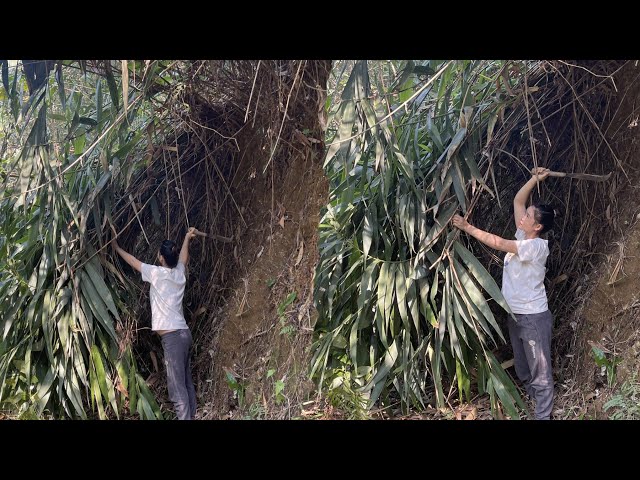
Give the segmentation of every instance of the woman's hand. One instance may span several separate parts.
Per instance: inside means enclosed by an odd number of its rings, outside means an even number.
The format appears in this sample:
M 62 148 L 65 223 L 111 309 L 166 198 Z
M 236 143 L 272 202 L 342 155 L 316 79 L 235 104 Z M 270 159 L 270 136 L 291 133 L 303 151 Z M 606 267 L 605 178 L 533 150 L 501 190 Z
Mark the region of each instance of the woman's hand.
M 541 167 L 537 167 L 533 169 L 532 170 L 532 178 L 537 178 L 538 181 L 541 181 L 545 179 L 549 176 L 550 169 Z
M 457 214 L 456 213 L 453 217 L 452 221 L 453 225 L 461 230 L 466 231 L 467 229 L 470 225 L 463 217 Z
M 194 238 L 198 233 L 197 229 L 194 227 L 190 227 L 187 232 L 187 236 L 190 240 Z

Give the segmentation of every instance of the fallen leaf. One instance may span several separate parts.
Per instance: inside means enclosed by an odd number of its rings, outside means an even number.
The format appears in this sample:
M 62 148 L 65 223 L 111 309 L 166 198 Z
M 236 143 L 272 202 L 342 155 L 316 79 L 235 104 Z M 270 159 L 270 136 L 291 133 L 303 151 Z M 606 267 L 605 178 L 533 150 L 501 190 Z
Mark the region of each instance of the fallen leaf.
M 304 250 L 304 242 L 301 242 L 301 243 L 298 255 L 296 260 L 295 265 L 296 267 L 301 261 L 303 256 Z
M 127 398 L 129 397 L 129 395 L 127 391 L 122 384 L 120 380 L 119 378 L 115 388 L 119 391 Z

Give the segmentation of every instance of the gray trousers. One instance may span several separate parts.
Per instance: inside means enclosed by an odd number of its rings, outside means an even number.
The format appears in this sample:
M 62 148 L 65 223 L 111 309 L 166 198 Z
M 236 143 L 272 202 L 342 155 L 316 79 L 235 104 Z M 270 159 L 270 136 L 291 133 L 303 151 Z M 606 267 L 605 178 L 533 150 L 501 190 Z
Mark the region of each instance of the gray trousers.
M 195 389 L 193 384 L 190 363 L 190 354 L 192 342 L 192 336 L 189 328 L 172 331 L 161 336 L 161 340 L 164 353 L 164 361 L 167 373 L 167 382 L 169 397 L 173 403 L 178 420 L 189 420 L 194 419 L 196 411 L 196 400 Z
M 510 317 L 508 321 L 508 328 L 514 355 L 514 364 L 517 376 L 523 382 L 526 392 L 530 397 L 535 399 L 535 419 L 540 420 L 549 420 L 552 410 L 554 387 L 553 382 L 551 356 L 551 342 L 553 322 L 552 313 L 548 310 L 542 313 L 532 314 L 515 314 L 517 323 Z

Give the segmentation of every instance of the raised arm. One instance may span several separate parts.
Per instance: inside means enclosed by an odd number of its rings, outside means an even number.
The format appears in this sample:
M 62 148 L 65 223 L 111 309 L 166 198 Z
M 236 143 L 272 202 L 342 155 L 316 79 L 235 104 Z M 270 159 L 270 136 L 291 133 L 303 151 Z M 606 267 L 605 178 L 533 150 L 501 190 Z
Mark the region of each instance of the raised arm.
M 189 257 L 189 246 L 190 240 L 196 236 L 196 231 L 197 231 L 194 227 L 190 227 L 187 232 L 184 239 L 179 256 L 179 262 L 183 263 L 186 267 Z
M 514 222 L 517 229 L 520 221 L 526 212 L 526 202 L 531 192 L 536 185 L 537 181 L 541 181 L 547 178 L 550 170 L 542 167 L 538 167 L 534 171 L 532 177 L 523 185 L 514 198 L 513 205 L 514 203 Z
M 508 240 L 480 229 L 470 224 L 461 216 L 456 214 L 453 218 L 453 225 L 464 231 L 486 245 L 490 247 L 504 252 L 508 252 L 516 254 L 518 253 L 516 241 L 512 240 Z
M 142 263 L 135 257 L 122 249 L 119 245 L 116 239 L 113 240 L 115 251 L 133 268 L 140 273 Z

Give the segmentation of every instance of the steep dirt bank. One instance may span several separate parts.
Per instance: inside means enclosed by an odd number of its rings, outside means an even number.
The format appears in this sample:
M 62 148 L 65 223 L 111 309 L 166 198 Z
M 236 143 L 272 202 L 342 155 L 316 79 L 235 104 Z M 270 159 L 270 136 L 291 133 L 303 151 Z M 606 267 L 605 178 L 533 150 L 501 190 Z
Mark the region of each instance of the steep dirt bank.
M 205 378 L 201 378 L 202 395 L 208 401 L 202 418 L 227 418 L 239 415 L 249 415 L 257 418 L 288 417 L 299 411 L 300 404 L 313 386 L 307 379 L 308 358 L 307 351 L 315 318 L 312 302 L 314 270 L 318 260 L 317 231 L 321 207 L 327 202 L 328 184 L 321 166 L 321 151 L 308 156 L 295 158 L 281 177 L 272 179 L 258 174 L 247 186 L 245 203 L 251 205 L 245 242 L 239 255 L 241 259 L 236 290 L 219 315 L 223 323 L 215 348 L 204 354 L 204 361 L 212 363 Z M 233 376 L 238 385 L 236 389 L 229 387 L 228 374 Z M 282 382 L 282 387 L 276 395 L 276 382 Z
M 289 418 L 299 414 L 314 385 L 308 379 L 308 351 L 316 315 L 312 303 L 314 271 L 318 261 L 317 234 L 321 208 L 327 203 L 328 183 L 322 168 L 324 141 L 326 87 L 331 61 L 305 63 L 305 72 L 315 84 L 305 75 L 296 95 L 283 96 L 277 106 L 287 118 L 283 126 L 278 115 L 272 115 L 271 124 L 252 127 L 250 132 L 238 138 L 242 166 L 238 169 L 229 185 L 234 200 L 239 206 L 243 221 L 237 224 L 233 253 L 218 261 L 234 265 L 233 276 L 225 279 L 222 305 L 210 318 L 204 327 L 215 334 L 202 337 L 197 353 L 195 369 L 198 378 L 199 418 Z M 278 134 L 275 141 L 283 147 L 274 158 L 270 158 L 273 143 L 266 142 L 263 132 Z
M 602 215 L 602 221 L 616 234 L 600 252 L 592 252 L 589 256 L 593 269 L 577 289 L 579 296 L 575 311 L 561 326 L 556 359 L 558 407 L 557 416 L 561 418 L 609 418 L 601 408 L 625 380 L 630 380 L 640 365 L 640 128 L 638 121 L 640 114 L 640 68 L 632 62 L 616 76 L 619 104 L 611 125 L 608 137 L 621 162 L 622 171 L 617 172 L 610 189 L 610 207 Z M 604 353 L 605 359 L 597 366 L 594 347 Z M 615 377 L 607 377 L 607 365 L 617 364 Z M 563 341 L 569 345 L 565 352 L 561 349 Z

